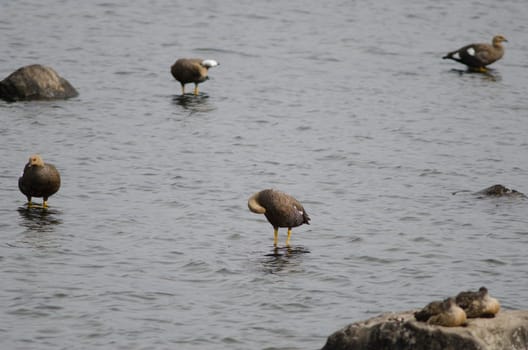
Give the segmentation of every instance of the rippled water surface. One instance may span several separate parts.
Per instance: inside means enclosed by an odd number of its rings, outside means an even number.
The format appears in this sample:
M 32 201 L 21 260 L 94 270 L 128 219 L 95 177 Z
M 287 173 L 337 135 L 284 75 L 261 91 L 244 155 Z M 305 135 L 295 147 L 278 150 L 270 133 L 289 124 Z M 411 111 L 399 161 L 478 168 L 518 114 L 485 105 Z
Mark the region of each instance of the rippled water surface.
M 389 311 L 407 310 L 464 290 L 487 286 L 505 308 L 528 309 L 528 200 L 516 198 L 481 198 L 459 190 L 476 191 L 497 183 L 528 193 L 528 83 L 527 7 L 524 1 L 336 1 L 312 2 L 157 1 L 83 2 L 63 0 L 40 2 L 31 0 L 0 3 L 0 77 L 33 62 L 52 66 L 78 89 L 80 96 L 69 101 L 0 103 L 1 166 L 0 171 L 0 344 L 6 349 L 320 349 L 329 334 L 348 323 Z M 256 191 L 272 186 L 297 196 L 313 219 L 311 225 L 294 228 L 291 249 L 284 249 L 285 232 L 281 229 L 281 248 L 274 252 L 272 226 L 247 209 L 247 198 Z M 17 189 L 17 178 L 31 153 L 39 153 L 61 171 L 63 184 L 46 211 L 25 209 L 25 198 Z M 488 41 L 499 32 L 508 38 L 505 56 L 488 75 L 466 73 L 460 64 L 439 59 L 444 53 L 475 41 Z M 180 88 L 168 70 L 177 57 L 201 57 L 219 60 L 198 96 L 179 96 Z

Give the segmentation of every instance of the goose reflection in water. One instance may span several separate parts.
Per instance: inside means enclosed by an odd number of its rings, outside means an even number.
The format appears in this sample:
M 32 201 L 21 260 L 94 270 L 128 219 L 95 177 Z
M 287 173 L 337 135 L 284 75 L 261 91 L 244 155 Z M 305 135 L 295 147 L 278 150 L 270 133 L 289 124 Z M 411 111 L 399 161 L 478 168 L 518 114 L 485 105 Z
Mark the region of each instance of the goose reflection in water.
M 18 210 L 22 220 L 21 219 L 20 225 L 32 231 L 41 232 L 53 232 L 56 226 L 62 224 L 62 220 L 57 217 L 62 213 L 55 209 L 48 209 L 50 208 L 44 210 L 40 207 L 34 207 L 30 208 L 24 207 L 20 207 Z
M 453 68 L 449 71 L 457 74 L 460 76 L 470 75 L 476 77 L 480 77 L 483 81 L 499 82 L 503 79 L 498 70 L 493 69 L 489 68 L 484 72 L 476 71 L 468 69 L 461 69 Z
M 288 246 L 283 248 L 275 247 L 273 249 L 270 253 L 266 254 L 262 262 L 263 268 L 266 273 L 273 274 L 283 272 L 294 272 L 298 269 L 304 255 L 310 253 L 309 250 L 301 246 L 295 247 Z
M 209 95 L 203 93 L 199 93 L 198 95 L 187 94 L 183 95 L 177 95 L 173 96 L 172 102 L 185 110 L 190 112 L 190 114 L 199 113 L 204 113 L 211 112 L 217 108 L 209 102 Z

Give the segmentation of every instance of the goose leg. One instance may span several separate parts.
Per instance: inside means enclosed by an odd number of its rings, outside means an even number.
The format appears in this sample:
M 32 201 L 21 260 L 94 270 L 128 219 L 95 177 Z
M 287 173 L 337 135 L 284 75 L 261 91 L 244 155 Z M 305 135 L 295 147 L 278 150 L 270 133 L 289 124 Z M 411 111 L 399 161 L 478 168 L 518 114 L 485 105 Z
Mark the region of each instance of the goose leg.
M 276 247 L 278 244 L 278 227 L 276 228 L 274 228 L 274 246 Z
M 182 95 L 186 94 L 185 93 L 185 86 L 182 82 L 181 87 L 182 91 Z
M 194 93 L 194 95 L 198 95 L 199 90 L 198 89 L 198 84 L 195 84 Z
M 290 246 L 291 232 L 291 228 L 288 228 L 287 234 L 286 245 L 287 246 L 289 247 Z

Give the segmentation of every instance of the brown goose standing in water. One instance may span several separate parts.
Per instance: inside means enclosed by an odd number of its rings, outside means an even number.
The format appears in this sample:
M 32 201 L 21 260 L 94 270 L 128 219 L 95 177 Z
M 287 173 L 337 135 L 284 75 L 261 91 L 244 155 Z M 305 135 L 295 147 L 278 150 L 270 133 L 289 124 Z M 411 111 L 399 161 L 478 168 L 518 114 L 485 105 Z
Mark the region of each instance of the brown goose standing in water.
M 28 198 L 28 207 L 31 207 L 31 197 L 43 197 L 43 207 L 47 207 L 47 202 L 48 198 L 59 190 L 61 181 L 59 171 L 51 164 L 45 163 L 39 155 L 32 155 L 24 168 L 22 176 L 19 179 L 18 183 L 20 191 Z
M 286 246 L 290 246 L 291 232 L 292 227 L 296 227 L 305 224 L 309 224 L 310 219 L 303 207 L 295 198 L 285 193 L 271 189 L 267 189 L 256 193 L 249 198 L 248 202 L 248 206 L 251 211 L 258 214 L 264 214 L 269 222 L 274 228 L 274 246 L 278 245 L 278 231 L 279 227 L 288 227 L 288 232 Z
M 494 317 L 498 313 L 500 309 L 500 305 L 497 299 L 494 298 L 489 295 L 487 288 L 481 287 L 477 292 L 467 291 L 459 293 L 456 297 L 456 301 L 459 306 L 464 309 L 466 313 L 468 318 L 489 317 Z
M 217 61 L 209 59 L 204 60 L 197 58 L 183 58 L 178 60 L 171 66 L 171 73 L 176 80 L 180 82 L 182 89 L 182 96 L 185 92 L 184 86 L 188 83 L 195 83 L 194 95 L 198 95 L 198 84 L 203 82 L 208 79 L 208 68 L 220 65 Z
M 491 45 L 486 43 L 471 44 L 463 47 L 455 51 L 449 53 L 442 59 L 451 59 L 466 65 L 471 69 L 482 72 L 487 72 L 486 66 L 502 58 L 504 53 L 504 49 L 501 43 L 507 41 L 505 37 L 501 35 L 497 35 L 493 37 Z

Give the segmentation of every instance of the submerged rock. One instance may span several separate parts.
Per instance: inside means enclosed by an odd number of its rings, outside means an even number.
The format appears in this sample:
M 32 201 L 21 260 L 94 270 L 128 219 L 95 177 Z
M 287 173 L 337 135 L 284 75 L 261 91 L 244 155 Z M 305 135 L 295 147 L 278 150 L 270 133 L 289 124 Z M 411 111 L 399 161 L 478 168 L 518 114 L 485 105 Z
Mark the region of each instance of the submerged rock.
M 425 350 L 497 350 L 528 349 L 528 311 L 501 311 L 493 318 L 480 318 L 468 319 L 464 327 L 445 327 L 433 325 L 414 320 L 414 311 L 386 314 L 349 325 L 329 336 L 325 345 L 322 350 Z
M 474 193 L 476 195 L 482 197 L 504 197 L 502 196 L 511 197 L 519 197 L 526 198 L 526 195 L 514 189 L 510 189 L 500 184 L 494 185 Z M 473 191 L 465 190 L 459 190 L 461 191 L 456 191 L 451 194 L 455 195 L 461 193 L 467 192 L 471 193 Z
M 510 189 L 502 185 L 498 184 L 491 186 L 476 193 L 477 195 L 490 196 L 497 196 L 495 197 L 504 196 L 519 196 L 524 197 L 526 196 L 522 193 L 514 189 Z
M 42 100 L 65 99 L 77 96 L 79 94 L 72 85 L 65 79 L 59 76 L 52 68 L 36 64 L 20 68 L 0 82 L 0 98 L 8 101 L 31 100 Z

